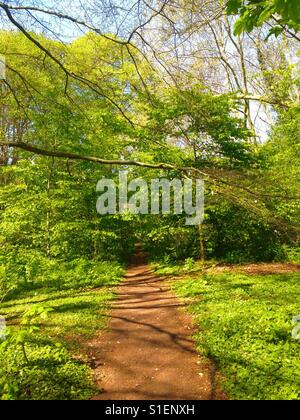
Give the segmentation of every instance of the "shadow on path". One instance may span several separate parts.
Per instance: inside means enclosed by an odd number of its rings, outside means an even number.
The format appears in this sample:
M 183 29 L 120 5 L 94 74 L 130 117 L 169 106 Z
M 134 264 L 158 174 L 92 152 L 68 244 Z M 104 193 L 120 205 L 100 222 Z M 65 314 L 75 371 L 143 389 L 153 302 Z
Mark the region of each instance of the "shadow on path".
M 222 399 L 226 398 L 220 393 L 216 392 L 215 381 L 215 367 L 206 359 L 201 357 L 197 354 L 192 336 L 195 331 L 193 325 L 191 317 L 181 309 L 185 307 L 171 292 L 167 282 L 153 274 L 145 262 L 145 254 L 140 252 L 134 257 L 123 283 L 119 286 L 116 299 L 111 312 L 108 330 L 93 339 L 89 344 L 90 355 L 93 360 L 93 364 L 97 386 L 102 393 L 93 399 L 106 400 L 201 400 Z

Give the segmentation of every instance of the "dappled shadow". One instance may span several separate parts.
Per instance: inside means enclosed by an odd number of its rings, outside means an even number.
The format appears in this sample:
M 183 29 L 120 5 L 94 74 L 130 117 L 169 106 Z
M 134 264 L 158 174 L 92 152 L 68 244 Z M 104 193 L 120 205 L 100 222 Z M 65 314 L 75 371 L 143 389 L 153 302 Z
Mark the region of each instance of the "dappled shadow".
M 146 392 L 142 390 L 134 389 L 134 399 L 141 400 L 155 401 L 162 400 L 171 401 L 169 400 L 178 401 L 192 401 L 189 393 L 182 393 L 179 399 L 178 394 L 171 395 L 169 390 L 169 386 L 168 382 L 161 382 L 160 384 L 162 391 L 160 392 Z M 98 399 L 112 401 L 133 400 L 132 396 L 133 392 L 132 390 L 128 390 L 125 386 L 119 390 L 115 391 L 116 392 L 111 391 L 108 393 L 104 390 L 103 390 Z M 122 400 L 120 397 L 120 392 L 122 395 Z M 93 398 L 97 401 L 97 397 Z
M 99 388 L 104 388 L 104 393 L 97 398 L 115 400 L 120 399 L 172 399 L 176 400 L 193 399 L 214 399 L 217 395 L 215 388 L 215 374 L 207 360 L 201 361 L 196 349 L 192 336 L 195 331 L 190 316 L 179 310 L 187 306 L 187 302 L 180 302 L 170 291 L 170 286 L 165 279 L 157 276 L 145 265 L 133 267 L 125 277 L 124 282 L 118 286 L 117 297 L 113 302 L 109 325 L 107 331 L 94 339 L 89 347 L 94 360 L 93 367 L 97 371 L 96 376 L 101 378 L 98 382 Z
M 99 305 L 98 303 L 88 302 L 80 302 L 78 303 L 72 303 L 64 304 L 57 306 L 53 306 L 53 312 L 59 313 L 70 312 L 75 312 L 87 309 L 94 308 L 98 307 Z
M 136 294 L 132 295 L 127 295 L 128 299 L 123 298 L 116 301 L 114 301 L 116 307 L 119 305 L 128 303 L 128 305 L 140 304 L 141 302 L 141 300 L 137 297 L 139 297 L 139 294 Z M 162 299 L 158 297 L 156 299 L 154 296 L 154 298 L 142 301 L 145 303 L 157 302 L 161 302 Z M 168 301 L 169 300 L 174 301 L 174 297 L 164 297 L 163 299 L 164 301 Z
M 167 305 L 169 304 L 154 305 L 150 306 L 146 305 L 134 306 L 135 307 L 129 306 L 121 306 L 115 305 L 111 308 L 113 309 L 124 310 L 149 310 L 167 308 L 180 308 L 185 307 L 188 305 L 184 303 L 175 303 Z
M 190 352 L 197 355 L 196 350 L 188 348 L 183 346 L 181 342 L 189 343 L 190 344 L 194 344 L 194 339 L 188 338 L 184 335 L 179 334 L 175 334 L 171 332 L 166 329 L 162 328 L 150 323 L 139 321 L 125 317 L 110 315 L 110 319 L 116 319 L 123 322 L 121 323 L 133 324 L 144 327 L 160 334 L 162 334 L 168 338 L 171 342 L 177 346 L 179 346 L 182 350 Z M 118 328 L 114 327 L 110 330 L 114 332 L 120 333 L 120 337 L 122 337 L 122 334 L 128 334 L 133 331 L 124 326 L 124 328 Z M 142 340 L 142 341 L 149 340 L 147 337 L 141 336 L 135 338 Z M 168 344 L 166 341 L 161 342 L 164 347 Z M 137 330 L 140 335 L 141 331 Z
M 34 295 L 30 295 L 18 300 L 18 302 L 9 302 L 13 299 L 10 297 L 8 301 L 4 301 L 1 305 L 2 308 L 9 308 L 23 305 L 27 303 L 26 300 L 30 299 L 30 304 L 36 304 L 45 303 L 50 301 L 61 300 L 80 297 L 83 296 L 87 296 L 92 295 L 96 292 L 105 289 L 105 287 L 99 287 L 95 288 L 79 289 L 74 289 L 62 290 L 58 292 L 53 290 L 44 289 L 40 289 L 41 294 L 37 293 Z M 47 297 L 41 299 L 39 296 L 47 295 Z M 114 284 L 108 287 L 118 286 Z

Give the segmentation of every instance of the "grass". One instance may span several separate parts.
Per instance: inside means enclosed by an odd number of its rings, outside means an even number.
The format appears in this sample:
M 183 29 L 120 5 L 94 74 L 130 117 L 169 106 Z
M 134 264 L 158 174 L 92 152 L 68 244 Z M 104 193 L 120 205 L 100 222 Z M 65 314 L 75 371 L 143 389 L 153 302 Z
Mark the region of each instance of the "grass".
M 31 290 L 20 290 L 8 300 L 0 305 L 0 313 L 6 320 L 10 337 L 0 345 L 0 399 L 27 400 L 72 400 L 89 399 L 94 393 L 92 377 L 92 372 L 87 363 L 88 359 L 84 349 L 84 344 L 100 330 L 105 328 L 107 323 L 107 315 L 111 301 L 114 297 L 113 286 L 117 284 L 122 276 L 124 270 L 111 267 L 111 273 L 93 280 L 84 286 L 80 283 L 79 288 L 67 286 L 58 291 L 51 287 L 41 287 Z M 51 310 L 48 315 L 34 320 L 33 324 L 23 328 L 24 314 L 36 309 L 43 313 Z
M 176 275 L 171 287 L 177 295 L 189 303 L 189 308 L 200 328 L 195 337 L 199 351 L 215 361 L 221 374 L 223 388 L 231 399 L 286 400 L 300 400 L 300 377 L 299 360 L 300 342 L 292 338 L 292 318 L 300 314 L 299 272 L 274 275 L 247 275 L 234 271 L 215 273 L 213 263 L 208 271 L 203 265 L 187 260 L 184 265 L 165 265 L 157 269 L 157 274 Z M 94 393 L 90 368 L 86 365 L 87 358 L 81 345 L 106 326 L 106 317 L 113 295 L 113 285 L 117 284 L 123 274 L 121 269 L 113 274 L 111 269 L 109 274 L 95 278 L 89 285 L 58 290 L 52 287 L 41 287 L 37 289 L 20 291 L 10 299 L 1 304 L 1 311 L 14 335 L 19 331 L 24 313 L 35 307 L 52 308 L 48 318 L 38 320 L 40 330 L 26 337 L 27 362 L 22 353 L 22 347 L 14 341 L 11 345 L 0 344 L 0 399 L 54 399 L 87 399 Z
M 189 309 L 194 316 L 200 330 L 195 336 L 198 350 L 215 361 L 222 375 L 222 386 L 231 399 L 250 400 L 300 400 L 300 372 L 299 365 L 300 341 L 292 338 L 293 327 L 292 322 L 293 317 L 300 314 L 300 273 L 294 273 L 275 275 L 246 275 L 235 272 L 218 274 L 210 272 L 203 272 L 198 274 L 194 273 L 172 282 L 172 286 L 177 295 L 189 303 Z M 177 266 L 175 272 L 179 272 Z M 171 274 L 172 270 L 166 270 Z
M 44 290 L 33 296 L 28 298 L 24 298 L 10 301 L 1 305 L 1 314 L 6 318 L 8 325 L 15 326 L 19 324 L 22 314 L 35 305 L 41 305 L 46 308 L 51 308 L 52 311 L 48 319 L 43 321 L 41 327 L 42 335 L 50 338 L 64 341 L 67 339 L 68 343 L 77 342 L 79 336 L 86 339 L 92 336 L 96 331 L 105 327 L 106 323 L 106 315 L 109 303 L 113 296 L 113 291 L 109 288 L 84 291 L 73 290 L 56 292 Z

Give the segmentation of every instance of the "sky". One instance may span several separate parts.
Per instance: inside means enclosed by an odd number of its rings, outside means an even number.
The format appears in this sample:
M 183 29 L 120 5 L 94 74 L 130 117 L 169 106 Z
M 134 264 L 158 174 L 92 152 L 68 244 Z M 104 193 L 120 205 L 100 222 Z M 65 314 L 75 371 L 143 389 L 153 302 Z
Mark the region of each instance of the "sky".
M 58 1 L 50 0 L 28 0 L 8 1 L 3 1 L 12 5 L 37 7 L 42 9 L 51 10 L 74 17 L 78 20 L 82 20 L 98 28 L 104 33 L 114 33 L 126 37 L 132 30 L 136 22 L 136 17 L 138 12 L 136 0 L 62 0 Z M 85 33 L 86 29 L 71 22 L 47 15 L 42 13 L 34 12 L 34 16 L 42 23 L 40 24 L 23 11 L 18 12 L 14 12 L 15 15 L 27 29 L 43 32 L 55 38 L 59 38 L 62 42 L 69 42 Z M 0 27 L 5 28 L 10 28 L 11 26 L 5 14 L 0 12 Z
M 142 11 L 138 7 L 138 2 L 135 0 L 64 0 L 57 1 L 53 0 L 21 0 L 9 1 L 5 0 L 5 2 L 12 5 L 37 7 L 48 10 L 51 10 L 74 17 L 78 20 L 83 20 L 95 28 L 99 28 L 102 33 L 112 33 L 126 39 L 138 23 L 137 16 L 141 16 Z M 14 16 L 30 31 L 34 30 L 45 34 L 64 43 L 70 42 L 86 33 L 88 29 L 63 19 L 41 13 L 33 12 L 36 19 L 23 11 L 18 12 L 14 12 Z M 258 102 L 252 102 L 251 107 L 253 120 L 258 112 L 261 118 L 257 118 L 256 127 L 262 142 L 267 138 L 269 125 L 262 120 L 268 119 L 262 108 L 260 111 Z M 3 11 L 0 10 L 0 28 L 6 29 L 12 27 Z M 184 60 L 180 65 L 185 66 Z M 223 90 L 226 91 L 226 85 Z

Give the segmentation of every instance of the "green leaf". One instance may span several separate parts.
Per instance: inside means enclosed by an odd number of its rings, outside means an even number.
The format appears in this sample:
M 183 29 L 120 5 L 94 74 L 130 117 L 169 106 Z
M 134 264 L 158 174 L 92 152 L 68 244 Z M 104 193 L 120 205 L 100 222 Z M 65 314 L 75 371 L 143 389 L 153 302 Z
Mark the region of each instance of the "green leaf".
M 273 34 L 276 38 L 281 35 L 284 29 L 282 28 L 284 27 L 277 26 L 275 27 L 273 27 L 269 32 L 268 36 L 266 38 L 267 41 Z
M 290 0 L 290 2 L 288 4 L 288 17 L 294 21 L 295 22 L 300 22 L 300 5 L 299 0 Z
M 237 20 L 234 26 L 234 35 L 239 35 L 247 29 L 247 23 L 245 19 L 243 18 L 241 18 Z
M 272 15 L 274 11 L 274 9 L 273 7 L 269 7 L 265 9 L 264 9 L 262 13 L 260 14 L 258 18 L 257 23 L 258 26 L 262 26 L 265 22 L 269 20 Z
M 237 14 L 242 6 L 242 0 L 228 0 L 227 3 L 226 7 L 227 13 L 228 15 Z

